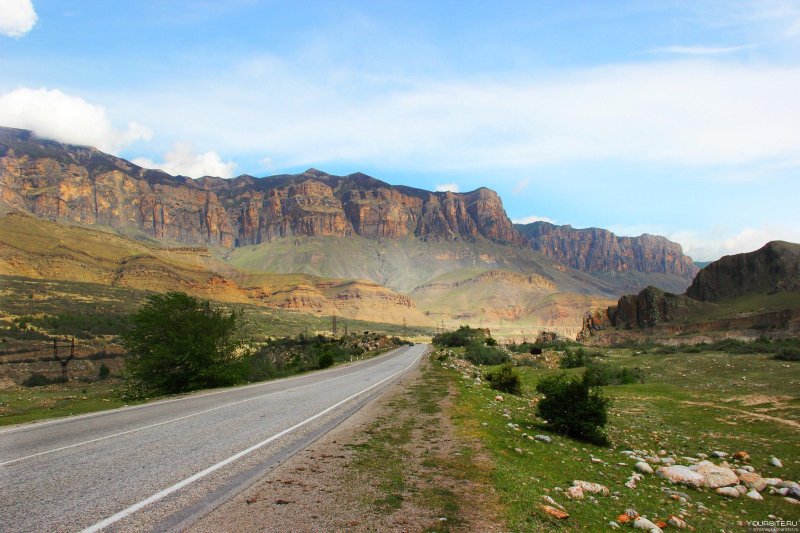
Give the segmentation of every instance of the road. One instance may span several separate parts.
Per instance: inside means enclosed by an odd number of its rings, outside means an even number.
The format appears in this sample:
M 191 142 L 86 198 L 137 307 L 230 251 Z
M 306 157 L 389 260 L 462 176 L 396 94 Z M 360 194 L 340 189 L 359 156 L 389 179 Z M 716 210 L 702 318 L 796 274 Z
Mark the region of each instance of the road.
M 182 529 L 261 477 L 271 468 L 324 434 L 412 368 L 426 352 L 426 344 L 400 348 L 376 358 L 297 377 L 211 392 L 98 413 L 0 429 L 0 531 L 5 533 L 43 531 L 165 531 Z

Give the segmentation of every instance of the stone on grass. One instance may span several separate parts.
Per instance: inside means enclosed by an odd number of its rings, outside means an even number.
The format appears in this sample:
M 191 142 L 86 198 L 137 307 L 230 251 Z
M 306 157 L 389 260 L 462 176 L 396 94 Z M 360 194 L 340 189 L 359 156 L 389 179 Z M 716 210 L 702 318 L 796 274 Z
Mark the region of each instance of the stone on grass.
M 712 457 L 720 458 L 724 458 L 728 456 L 728 453 L 721 451 L 714 451 L 710 453 Z
M 552 506 L 563 510 L 565 508 L 559 504 L 551 497 L 547 495 L 542 495 L 542 500 L 546 503 Z
M 708 461 L 703 461 L 689 468 L 694 471 L 703 476 L 703 484 L 708 487 L 714 489 L 726 486 L 736 485 L 739 481 L 734 471 L 729 468 L 718 466 Z
M 745 494 L 746 497 L 755 500 L 763 500 L 763 498 L 760 493 L 755 490 L 751 490 Z
M 733 459 L 736 460 L 743 462 L 748 462 L 750 461 L 750 457 L 747 451 L 738 451 L 733 455 Z
M 584 492 L 588 492 L 594 494 L 601 494 L 605 496 L 609 495 L 610 491 L 606 486 L 596 483 L 579 480 L 574 480 L 573 485 L 581 488 Z
M 789 486 L 791 487 L 787 487 L 787 496 L 795 498 L 800 499 L 800 487 L 796 486 Z
M 535 435 L 534 438 L 535 440 L 546 443 L 550 443 L 552 442 L 552 438 L 546 435 Z
M 494 399 L 499 402 L 503 402 L 504 400 L 503 396 L 499 395 L 496 395 Z
M 775 486 L 782 482 L 782 478 L 764 478 L 765 483 L 770 487 Z
M 779 459 L 775 457 L 771 457 L 770 462 L 771 465 L 776 467 L 781 468 L 783 467 L 782 463 Z
M 634 521 L 633 525 L 634 529 L 644 530 L 650 533 L 663 533 L 661 528 L 660 528 L 654 523 L 647 519 L 643 517 L 639 517 Z
M 567 489 L 566 494 L 568 498 L 575 500 L 580 500 L 584 498 L 584 493 L 582 487 L 578 486 L 572 486 Z
M 800 504 L 800 499 L 798 499 L 790 497 L 784 497 L 783 499 L 787 502 L 791 504 L 796 505 Z
M 723 496 L 731 498 L 738 498 L 740 495 L 739 491 L 734 487 L 721 487 L 716 489 L 716 493 Z
M 688 525 L 683 519 L 674 515 L 670 515 L 667 521 L 668 525 L 678 529 L 687 529 Z
M 688 485 L 697 488 L 703 485 L 704 479 L 702 475 L 689 469 L 688 467 L 680 465 L 676 465 L 666 467 L 662 466 L 657 469 L 657 475 L 668 480 L 673 483 Z
M 620 526 L 617 522 L 613 521 L 611 521 L 608 523 L 608 527 L 609 527 L 612 529 L 619 529 L 620 527 Z
M 569 514 L 557 508 L 546 505 L 541 505 L 540 507 L 545 513 L 558 519 L 565 519 L 569 517 Z
M 758 474 L 749 472 L 744 474 L 739 475 L 739 480 L 741 483 L 749 488 L 757 490 L 759 492 L 763 491 L 766 488 L 767 484 L 763 478 Z
M 744 495 L 748 492 L 748 488 L 743 485 L 736 485 L 734 488 L 738 491 L 740 495 Z
M 645 462 L 637 462 L 635 465 L 636 470 L 637 470 L 642 473 L 647 474 L 653 474 L 654 472 L 653 468 L 647 463 Z

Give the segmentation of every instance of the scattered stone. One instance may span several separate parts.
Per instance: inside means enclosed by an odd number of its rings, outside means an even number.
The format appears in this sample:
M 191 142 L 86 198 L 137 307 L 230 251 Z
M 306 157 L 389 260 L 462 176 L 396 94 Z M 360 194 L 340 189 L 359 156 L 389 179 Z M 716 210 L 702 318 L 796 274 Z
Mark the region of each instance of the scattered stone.
M 503 396 L 499 395 L 498 395 L 493 399 L 498 402 L 504 402 L 504 400 Z
M 738 498 L 740 495 L 739 491 L 733 487 L 721 487 L 716 489 L 716 493 L 723 496 L 731 498 Z
M 782 478 L 764 478 L 765 483 L 770 487 L 775 486 L 782 482 Z
M 292 502 L 282 499 L 277 499 L 275 502 L 275 504 L 280 505 L 286 505 Z
M 720 458 L 724 458 L 728 456 L 729 454 L 725 452 L 721 451 L 713 451 L 711 454 L 712 457 Z
M 740 495 L 744 495 L 748 492 L 748 488 L 743 485 L 736 485 L 734 488 L 738 491 Z
M 755 473 L 755 468 L 752 466 L 748 465 L 744 465 L 741 469 L 747 472 L 753 473 L 754 471 Z
M 763 498 L 760 493 L 754 490 L 751 490 L 745 494 L 745 496 L 751 499 L 756 500 L 763 500 Z
M 675 459 L 671 457 L 662 457 L 660 460 L 661 464 L 668 466 L 672 466 L 676 463 Z
M 662 488 L 662 491 L 667 495 L 673 497 L 677 496 L 679 498 L 689 501 L 691 500 L 691 498 L 688 494 L 671 489 L 667 488 Z
M 773 456 L 770 460 L 770 464 L 778 468 L 782 468 L 783 466 L 781 460 Z
M 572 486 L 567 489 L 566 494 L 568 498 L 575 500 L 580 500 L 584 498 L 583 488 L 579 486 Z
M 688 467 L 680 465 L 675 465 L 671 466 L 662 466 L 657 469 L 657 476 L 668 479 L 671 483 L 678 483 L 688 485 L 697 488 L 703 485 L 704 481 L 704 477 L 700 474 L 689 469 Z
M 481 426 L 486 427 L 488 426 L 488 423 L 487 422 L 483 422 L 482 421 Z
M 613 521 L 611 521 L 608 523 L 608 527 L 609 527 L 612 529 L 619 529 L 620 527 L 620 526 L 617 522 Z
M 800 487 L 796 486 L 789 486 L 791 487 L 787 487 L 787 496 L 800 499 Z
M 800 499 L 796 499 L 791 497 L 784 497 L 784 500 L 789 503 L 792 504 L 796 505 L 800 504 Z
M 540 507 L 545 513 L 558 519 L 565 519 L 569 517 L 568 513 L 562 510 L 546 505 L 540 505 Z
M 733 460 L 736 460 L 742 462 L 749 462 L 750 458 L 749 454 L 745 451 L 737 451 L 733 456 Z
M 667 525 L 680 529 L 687 529 L 688 525 L 684 520 L 674 515 L 670 515 L 667 521 Z
M 620 452 L 620 454 L 628 456 L 632 455 L 636 452 L 634 452 L 630 450 L 624 450 Z
M 653 468 L 647 463 L 645 462 L 637 462 L 635 465 L 636 470 L 637 470 L 642 473 L 647 474 L 653 474 L 654 472 Z
M 565 508 L 559 504 L 551 497 L 547 495 L 543 495 L 542 498 L 543 501 L 552 506 L 563 510 Z
M 522 449 L 517 447 L 518 448 L 514 448 L 514 451 L 518 454 L 523 454 L 523 450 Z
M 703 476 L 703 484 L 708 487 L 714 489 L 721 487 L 736 485 L 739 480 L 733 470 L 725 467 L 715 465 L 709 461 L 703 461 L 689 468 Z
M 707 459 L 708 457 L 708 455 L 704 453 L 700 453 L 696 454 L 698 458 L 703 459 Z
M 650 533 L 663 533 L 661 528 L 654 523 L 644 517 L 640 517 L 633 521 L 635 522 L 633 524 L 634 529 L 638 529 L 647 531 Z
M 739 476 L 739 481 L 743 484 L 749 488 L 757 490 L 759 492 L 763 491 L 767 485 L 763 478 L 759 474 L 755 473 L 748 472 Z
M 639 513 L 632 509 L 628 509 L 617 517 L 617 521 L 621 523 L 627 523 L 639 517 Z
M 573 486 L 580 487 L 583 491 L 595 494 L 601 494 L 605 496 L 609 495 L 610 491 L 606 486 L 596 483 L 579 480 L 573 480 Z
M 546 443 L 550 443 L 552 442 L 552 438 L 546 435 L 535 435 L 534 438 L 535 440 Z
M 601 464 L 605 462 L 603 460 L 598 458 L 592 457 L 591 460 L 591 462 L 597 464 Z

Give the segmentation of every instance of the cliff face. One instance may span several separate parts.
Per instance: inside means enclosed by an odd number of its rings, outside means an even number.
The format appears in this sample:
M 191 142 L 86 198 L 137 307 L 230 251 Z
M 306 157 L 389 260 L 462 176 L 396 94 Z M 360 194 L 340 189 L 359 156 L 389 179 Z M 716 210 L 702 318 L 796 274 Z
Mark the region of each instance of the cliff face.
M 587 272 L 629 272 L 660 273 L 676 275 L 690 282 L 699 270 L 690 258 L 684 255 L 679 244 L 670 241 L 663 237 L 644 234 L 638 237 L 619 237 L 607 230 L 597 228 L 575 229 L 568 225 L 559 226 L 543 222 L 536 222 L 531 224 L 514 226 L 530 241 L 531 247 L 561 264 Z
M 17 209 L 30 212 L 42 218 L 141 231 L 153 237 L 193 244 L 222 246 L 228 248 L 292 236 L 331 236 L 344 237 L 355 234 L 372 239 L 399 239 L 412 236 L 422 239 L 469 240 L 484 238 L 495 242 L 522 245 L 524 241 L 505 214 L 499 195 L 484 188 L 468 193 L 432 192 L 406 187 L 395 187 L 365 175 L 333 176 L 312 169 L 300 175 L 259 178 L 243 176 L 230 180 L 209 177 L 196 180 L 141 168 L 125 160 L 92 149 L 43 140 L 24 130 L 0 128 L 0 201 Z
M 703 268 L 697 275 L 692 284 L 686 291 L 686 295 L 697 300 L 713 302 L 750 293 L 769 293 L 800 290 L 800 245 L 782 241 L 772 241 L 757 251 L 724 257 Z

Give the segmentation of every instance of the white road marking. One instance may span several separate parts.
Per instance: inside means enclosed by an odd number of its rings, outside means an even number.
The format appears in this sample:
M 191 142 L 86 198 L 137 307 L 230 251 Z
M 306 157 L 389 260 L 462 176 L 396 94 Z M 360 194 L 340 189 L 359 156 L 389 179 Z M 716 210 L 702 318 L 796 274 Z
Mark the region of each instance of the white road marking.
M 150 504 L 156 502 L 219 469 L 229 464 L 322 416 L 343 404 L 389 380 L 411 368 L 424 355 L 425 349 L 408 366 L 397 372 L 333 405 L 299 423 L 276 434 L 185 479 L 156 493 L 149 497 L 97 523 L 84 529 L 79 533 L 95 533 L 129 516 Z
M 275 391 L 261 395 L 221 405 L 191 414 L 160 422 L 93 439 L 72 444 L 10 460 L 4 462 L 0 462 L 0 467 L 14 463 L 60 451 L 117 437 L 171 423 L 190 418 L 221 409 L 232 406 L 264 398 L 272 395 L 289 392 L 309 387 L 318 385 L 346 377 L 346 375 L 310 384 L 279 391 Z

